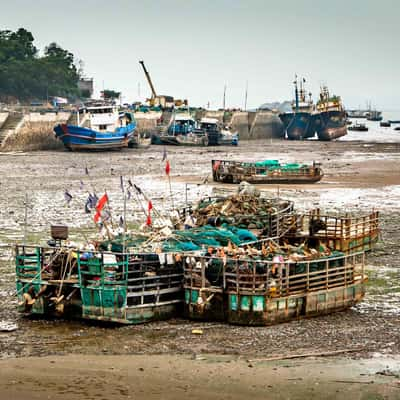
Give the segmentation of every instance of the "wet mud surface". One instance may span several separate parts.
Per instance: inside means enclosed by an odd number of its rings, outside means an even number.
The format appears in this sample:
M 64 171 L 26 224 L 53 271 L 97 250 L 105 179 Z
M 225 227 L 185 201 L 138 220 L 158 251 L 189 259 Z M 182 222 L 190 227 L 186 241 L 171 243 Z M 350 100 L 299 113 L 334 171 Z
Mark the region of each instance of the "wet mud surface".
M 128 150 L 110 153 L 74 153 L 66 152 L 0 153 L 0 326 L 19 327 L 11 332 L 0 332 L 0 358 L 77 354 L 93 355 L 164 354 L 216 354 L 267 357 L 284 354 L 348 350 L 357 350 L 351 355 L 357 357 L 373 353 L 400 354 L 400 269 L 399 265 L 400 175 L 398 168 L 400 157 L 400 143 L 334 142 L 330 143 L 312 142 L 302 143 L 277 141 L 273 142 L 242 142 L 239 147 L 201 148 L 166 147 L 171 165 L 172 200 L 168 183 L 165 177 L 162 146 L 154 146 L 144 150 Z M 214 185 L 211 177 L 211 159 L 224 159 L 249 160 L 278 159 L 283 162 L 321 162 L 325 175 L 321 183 L 310 185 L 260 186 L 267 195 L 277 195 L 294 200 L 297 209 L 319 208 L 333 212 L 368 213 L 373 207 L 381 212 L 382 239 L 375 250 L 367 255 L 367 268 L 370 276 L 365 300 L 350 310 L 330 315 L 267 327 L 242 327 L 211 323 L 201 323 L 178 319 L 135 326 L 117 326 L 78 321 L 27 319 L 16 313 L 15 279 L 12 249 L 8 246 L 23 240 L 24 232 L 29 242 L 44 244 L 49 238 L 49 224 L 66 224 L 71 227 L 72 240 L 81 241 L 96 234 L 91 215 L 85 214 L 84 205 L 89 191 L 95 189 L 100 194 L 107 189 L 114 219 L 118 221 L 123 209 L 123 199 L 120 184 L 120 174 L 140 186 L 153 201 L 154 207 L 164 213 L 173 206 L 185 205 L 185 191 L 189 202 L 212 191 L 214 186 L 224 190 L 234 190 L 233 185 Z M 146 221 L 141 208 L 133 195 L 128 204 L 128 221 L 130 225 L 140 225 Z M 67 207 L 64 197 L 65 189 L 74 197 Z M 24 223 L 26 193 L 28 197 L 28 213 L 26 230 Z M 201 329 L 203 333 L 199 335 L 192 334 L 192 329 Z M 208 184 L 198 185 L 208 177 Z M 85 166 L 89 171 L 89 176 L 85 174 Z

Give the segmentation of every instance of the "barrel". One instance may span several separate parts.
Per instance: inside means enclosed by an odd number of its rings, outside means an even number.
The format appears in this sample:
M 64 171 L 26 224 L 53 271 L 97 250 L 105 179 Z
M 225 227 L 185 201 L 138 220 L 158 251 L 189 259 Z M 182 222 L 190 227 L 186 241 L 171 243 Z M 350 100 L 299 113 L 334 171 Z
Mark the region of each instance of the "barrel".
M 51 237 L 56 240 L 64 240 L 68 239 L 68 226 L 60 225 L 51 225 Z
M 207 225 L 208 225 L 212 226 L 217 227 L 221 226 L 221 219 L 217 216 L 215 217 L 209 217 L 207 220 Z

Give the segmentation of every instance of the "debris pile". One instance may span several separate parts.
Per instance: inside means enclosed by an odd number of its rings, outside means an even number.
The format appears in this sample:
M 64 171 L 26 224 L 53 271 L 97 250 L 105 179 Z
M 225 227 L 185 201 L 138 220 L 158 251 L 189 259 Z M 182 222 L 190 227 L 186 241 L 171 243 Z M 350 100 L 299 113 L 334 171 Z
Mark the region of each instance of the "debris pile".
M 196 219 L 197 226 L 202 226 L 208 224 L 219 224 L 226 223 L 239 228 L 250 229 L 264 229 L 270 225 L 274 218 L 278 218 L 278 214 L 289 214 L 293 209 L 293 205 L 290 201 L 279 199 L 270 199 L 240 193 L 224 198 L 209 198 L 201 200 L 198 205 L 193 211 L 193 215 Z M 282 225 L 282 230 L 286 227 Z

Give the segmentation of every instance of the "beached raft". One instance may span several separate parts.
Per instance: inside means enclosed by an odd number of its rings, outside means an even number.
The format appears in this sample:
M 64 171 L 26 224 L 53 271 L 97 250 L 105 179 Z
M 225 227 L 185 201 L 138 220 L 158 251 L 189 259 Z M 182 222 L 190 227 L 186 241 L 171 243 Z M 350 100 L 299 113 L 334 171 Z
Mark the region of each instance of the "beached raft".
M 332 249 L 347 253 L 352 253 L 360 251 L 370 251 L 378 241 L 380 233 L 379 222 L 379 212 L 373 211 L 366 215 L 362 215 L 358 216 L 347 213 L 344 215 L 335 215 L 324 213 L 319 209 L 314 209 L 305 214 L 292 215 L 291 229 L 285 232 L 284 238 L 290 241 L 302 241 L 306 238 L 315 241 L 317 240 Z
M 301 261 L 295 261 L 276 256 L 271 260 L 256 259 L 251 257 L 237 258 L 205 256 L 201 257 L 185 256 L 185 294 L 184 315 L 190 318 L 206 321 L 219 321 L 244 325 L 267 325 L 301 318 L 321 315 L 346 309 L 354 305 L 364 297 L 367 278 L 364 269 L 364 253 L 348 255 L 337 252 L 327 256 Z
M 169 318 L 175 316 L 183 300 L 182 288 L 183 264 L 171 254 L 129 254 L 106 252 L 81 252 L 61 247 L 49 248 L 34 246 L 16 246 L 16 284 L 20 311 L 27 314 L 68 317 L 99 320 L 130 324 Z
M 311 165 L 299 164 L 281 164 L 276 160 L 267 160 L 255 163 L 223 160 L 212 160 L 212 168 L 213 180 L 217 182 L 238 184 L 243 181 L 254 184 L 295 184 L 314 183 L 320 181 L 324 176 L 319 164 L 315 163 Z

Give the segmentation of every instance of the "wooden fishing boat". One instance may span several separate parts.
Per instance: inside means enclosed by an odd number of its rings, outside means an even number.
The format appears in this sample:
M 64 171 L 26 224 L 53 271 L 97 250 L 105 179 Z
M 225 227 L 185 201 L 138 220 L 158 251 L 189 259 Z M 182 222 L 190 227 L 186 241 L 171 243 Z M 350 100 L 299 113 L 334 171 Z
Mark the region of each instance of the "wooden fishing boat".
M 331 255 L 309 260 L 285 260 L 280 256 L 274 256 L 272 260 L 263 260 L 252 257 L 237 258 L 210 256 L 197 257 L 189 256 L 184 258 L 185 278 L 184 284 L 185 292 L 184 315 L 192 319 L 198 319 L 206 321 L 220 321 L 243 325 L 268 325 L 306 317 L 317 316 L 343 310 L 352 307 L 364 298 L 366 278 L 364 267 L 364 252 L 348 255 L 331 253 Z
M 200 119 L 198 126 L 193 132 L 199 135 L 206 135 L 208 140 L 207 144 L 208 146 L 229 145 L 235 145 L 235 146 L 239 144 L 239 137 L 237 133 L 231 131 L 228 127 L 224 126 L 215 118 L 207 118 L 205 117 Z
M 293 184 L 316 183 L 322 179 L 323 173 L 318 162 L 311 165 L 299 164 L 281 164 L 275 160 L 267 160 L 263 162 L 256 163 L 222 160 L 212 160 L 212 166 L 213 180 L 217 182 L 238 184 L 243 181 L 254 184 Z M 267 161 L 274 161 L 274 163 L 268 163 Z
M 290 243 L 302 241 L 306 239 L 322 243 L 332 249 L 343 252 L 347 254 L 362 251 L 370 251 L 378 241 L 380 233 L 379 222 L 379 212 L 373 211 L 369 214 L 360 216 L 352 215 L 348 213 L 341 216 L 322 213 L 320 209 L 315 209 L 305 214 L 291 215 L 292 221 L 290 224 L 291 228 L 285 232 L 284 236 Z
M 84 251 L 62 247 L 54 247 L 26 246 L 16 246 L 16 284 L 19 303 L 19 310 L 25 314 L 90 319 L 115 322 L 125 324 L 135 324 L 154 320 L 165 319 L 176 315 L 183 300 L 182 287 L 183 268 L 182 263 L 171 255 L 118 253 L 88 250 Z
M 128 146 L 133 136 L 136 127 L 136 123 L 131 113 L 125 113 L 119 114 L 117 105 L 95 103 L 87 105 L 76 113 L 76 120 L 74 124 L 59 124 L 54 129 L 56 137 L 62 141 L 65 147 L 69 150 L 105 150 L 120 149 Z
M 135 132 L 128 144 L 128 147 L 131 148 L 140 149 L 144 149 L 150 147 L 151 143 L 151 136 L 146 134 L 147 133 L 137 133 Z

